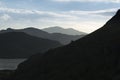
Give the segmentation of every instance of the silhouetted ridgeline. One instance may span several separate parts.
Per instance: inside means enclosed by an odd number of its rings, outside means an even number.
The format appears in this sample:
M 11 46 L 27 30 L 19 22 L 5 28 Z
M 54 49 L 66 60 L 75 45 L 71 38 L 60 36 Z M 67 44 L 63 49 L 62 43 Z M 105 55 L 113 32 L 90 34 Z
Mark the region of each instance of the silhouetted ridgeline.
M 0 31 L 0 33 L 13 32 L 23 32 L 28 34 L 32 36 L 35 36 L 41 38 L 52 40 L 60 42 L 60 43 L 65 45 L 71 42 L 72 41 L 74 41 L 80 38 L 81 38 L 87 34 L 75 35 L 69 35 L 61 33 L 50 33 L 43 31 L 39 29 L 33 28 L 29 28 L 14 30 L 16 29 L 7 28 L 9 29 Z
M 44 54 L 38 54 L 32 57 L 26 61 L 20 64 L 17 69 L 14 76 L 13 76 L 12 80 L 112 80 L 120 80 L 120 34 L 120 9 L 117 14 L 101 28 L 89 35 L 70 44 L 63 47 L 60 47 L 56 49 L 50 50 Z
M 74 29 L 70 28 L 65 29 L 58 26 L 54 26 L 56 27 L 50 27 L 42 29 L 42 30 L 47 32 L 50 33 L 58 33 L 70 35 L 86 35 L 86 33 L 84 32 L 78 31 Z
M 33 55 L 34 54 L 41 52 L 44 52 L 48 50 L 48 49 L 55 48 L 61 46 L 61 44 L 59 42 L 51 40 L 40 38 L 32 36 L 29 35 L 23 32 L 9 32 L 5 33 L 1 33 L 0 36 L 0 58 L 27 58 Z

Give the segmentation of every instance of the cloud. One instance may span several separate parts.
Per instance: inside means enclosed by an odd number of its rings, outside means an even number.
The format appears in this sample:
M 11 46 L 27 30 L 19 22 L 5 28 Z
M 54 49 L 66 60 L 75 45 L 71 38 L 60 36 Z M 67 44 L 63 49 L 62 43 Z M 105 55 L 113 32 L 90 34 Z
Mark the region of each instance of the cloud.
M 102 16 L 106 17 L 109 16 L 113 16 L 115 13 L 119 8 L 114 8 L 112 9 L 107 9 L 103 10 L 89 11 L 69 11 L 70 14 L 83 15 L 87 15 L 92 16 L 90 15 L 97 16 Z
M 14 13 L 21 14 L 32 14 L 34 13 L 30 10 L 19 9 L 15 9 L 3 7 L 1 7 L 0 10 L 2 12 Z
M 0 1 L 0 7 L 6 7 L 5 3 L 2 1 Z
M 0 2 L 0 7 L 2 4 L 2 2 Z
M 73 18 L 74 16 L 67 15 L 59 13 L 47 11 L 33 10 L 19 9 L 5 8 L 1 7 L 0 9 L 0 13 L 10 13 L 19 14 L 23 14 L 24 16 L 24 14 L 28 15 L 32 14 L 30 15 L 36 15 L 50 17 L 50 16 L 53 17 L 62 17 L 69 18 Z
M 51 1 L 62 2 L 98 2 L 111 3 L 120 3 L 120 0 L 53 0 Z
M 2 14 L 4 15 L 0 16 L 0 19 L 4 21 L 8 21 L 11 17 L 7 14 Z
M 120 8 L 107 9 L 103 10 L 89 11 L 81 11 L 83 10 L 75 11 L 68 11 L 54 12 L 48 11 L 34 10 L 21 9 L 17 9 L 2 7 L 0 7 L 0 13 L 16 14 L 21 15 L 27 15 L 25 16 L 30 15 L 37 15 L 37 18 L 39 16 L 43 17 L 47 17 L 62 18 L 74 18 L 74 19 L 78 17 L 80 16 L 78 15 L 98 15 L 107 16 L 111 16 Z
M 22 28 L 31 26 L 36 27 L 40 27 L 40 28 L 52 26 L 62 26 L 74 28 L 82 30 L 88 32 L 95 30 L 97 28 L 94 26 L 101 26 L 100 24 L 104 23 L 107 20 L 116 12 L 118 8 L 102 10 L 90 11 L 81 11 L 83 10 L 75 11 L 58 11 L 60 12 L 50 11 L 35 10 L 21 9 L 10 8 L 4 7 L 0 7 L 0 20 L 1 26 L 4 26 L 11 27 L 11 26 L 15 28 Z M 3 21 L 7 21 L 8 22 L 3 22 Z M 80 26 L 82 27 L 79 27 Z
M 118 8 L 109 9 L 103 10 L 89 11 L 81 11 L 83 10 L 75 11 L 62 11 L 58 12 L 52 11 L 54 12 L 48 11 L 34 10 L 20 9 L 16 9 L 4 7 L 1 7 L 0 10 L 0 14 L 8 14 L 12 16 L 13 17 L 15 17 L 19 19 L 55 19 L 59 20 L 57 19 L 68 20 L 72 20 L 70 19 L 74 20 L 79 19 L 83 17 L 84 18 L 86 16 L 90 17 L 91 16 L 97 16 L 101 17 L 100 16 L 104 17 L 111 16 L 116 12 Z

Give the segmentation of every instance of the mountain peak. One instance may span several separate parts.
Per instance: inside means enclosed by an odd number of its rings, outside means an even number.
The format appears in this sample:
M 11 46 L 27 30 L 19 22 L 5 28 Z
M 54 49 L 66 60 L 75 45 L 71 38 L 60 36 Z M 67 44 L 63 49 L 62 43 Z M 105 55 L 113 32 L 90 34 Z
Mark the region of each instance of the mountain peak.
M 116 14 L 117 15 L 119 15 L 120 17 L 120 9 L 119 9 Z
M 14 30 L 11 28 L 7 28 L 7 30 Z
M 102 29 L 102 32 L 104 28 L 105 32 L 107 29 L 107 31 L 111 31 L 113 34 L 113 30 L 115 30 L 119 28 L 120 30 L 120 25 L 119 27 L 120 23 L 120 8 L 113 17 L 102 27 L 96 31 L 95 32 L 101 31 Z M 101 29 L 101 30 L 100 31 L 100 29 Z
M 49 33 L 60 33 L 70 35 L 82 35 L 86 34 L 86 33 L 76 30 L 72 28 L 64 28 L 57 26 L 53 27 L 50 27 L 42 29 L 44 31 L 45 31 Z
M 94 38 L 94 42 L 95 41 L 97 41 L 97 40 L 101 42 L 105 42 L 106 40 L 106 42 L 116 38 L 118 38 L 118 34 L 120 34 L 120 8 L 116 13 L 104 26 L 99 29 L 88 35 L 87 36 L 86 38 L 85 36 L 85 39 L 88 38 L 88 37 L 93 38 L 92 41 L 93 41 Z M 81 40 L 81 39 L 80 38 L 80 40 Z
M 117 23 L 117 25 L 120 20 L 120 9 L 116 12 L 115 16 L 114 16 L 107 22 L 110 23 L 112 22 L 112 24 L 115 23 Z

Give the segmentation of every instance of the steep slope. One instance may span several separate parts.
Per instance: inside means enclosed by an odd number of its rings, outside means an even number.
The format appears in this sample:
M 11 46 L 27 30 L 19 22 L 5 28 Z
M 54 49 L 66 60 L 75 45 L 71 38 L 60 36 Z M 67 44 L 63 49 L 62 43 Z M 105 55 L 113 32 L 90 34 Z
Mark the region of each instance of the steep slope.
M 69 42 L 74 41 L 78 39 L 83 37 L 84 36 L 86 35 L 69 35 L 58 33 L 48 33 L 44 31 L 34 28 L 27 28 L 22 30 L 21 31 L 33 36 L 39 37 L 52 40 L 58 41 L 62 44 L 66 44 L 64 45 L 71 43 Z
M 9 33 L 4 33 L 0 34 L 0 58 L 27 58 L 36 53 L 41 52 L 47 51 L 48 49 L 53 48 L 60 46 L 62 45 L 58 42 L 50 40 L 40 38 L 34 37 L 22 32 L 7 32 Z
M 71 28 L 65 29 L 57 26 L 55 27 L 51 27 L 42 29 L 42 30 L 47 32 L 50 33 L 58 33 L 70 35 L 86 35 L 86 33 L 85 32 L 81 32 Z
M 18 66 L 18 69 L 17 69 L 13 79 L 16 80 L 59 80 L 120 80 L 120 35 L 117 34 L 120 34 L 120 10 L 119 10 L 116 15 L 101 28 L 91 34 L 70 44 L 63 47 L 58 48 L 53 50 L 49 50 L 49 51 L 42 55 L 38 54 L 32 57 Z
M 52 40 L 58 41 L 62 44 L 66 44 L 70 43 L 70 42 L 78 39 L 86 35 L 69 35 L 58 33 L 52 33 L 54 34 L 46 32 L 39 29 L 33 28 L 28 28 L 22 29 L 18 30 L 20 29 L 16 30 L 8 28 L 9 29 L 0 31 L 0 33 L 4 33 L 13 31 L 20 32 L 24 32 L 30 35 L 42 38 Z

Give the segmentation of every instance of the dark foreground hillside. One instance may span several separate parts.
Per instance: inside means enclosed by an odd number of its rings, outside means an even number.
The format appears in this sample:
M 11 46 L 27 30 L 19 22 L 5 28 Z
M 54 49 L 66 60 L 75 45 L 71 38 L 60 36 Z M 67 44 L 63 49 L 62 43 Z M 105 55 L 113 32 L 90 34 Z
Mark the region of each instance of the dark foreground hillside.
M 8 33 L 4 33 L 0 34 L 0 58 L 13 58 L 11 59 L 16 58 L 27 58 L 31 56 L 36 53 L 43 52 L 47 51 L 49 49 L 61 46 L 61 44 L 59 42 L 46 39 L 39 38 L 32 36 L 29 35 L 25 33 L 21 32 L 6 32 Z
M 14 76 L 12 76 L 12 80 L 120 80 L 120 34 L 120 10 L 119 10 L 116 15 L 101 28 L 91 34 L 68 45 L 56 49 L 50 50 L 44 54 L 43 55 L 39 54 L 36 55 L 32 57 L 26 61 L 20 64 L 15 72 Z
M 14 72 L 16 71 L 12 70 L 0 70 L 0 80 L 9 80 L 10 79 L 13 74 L 14 76 Z

